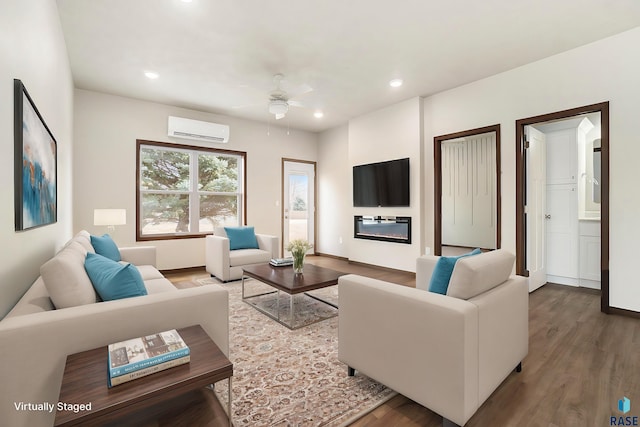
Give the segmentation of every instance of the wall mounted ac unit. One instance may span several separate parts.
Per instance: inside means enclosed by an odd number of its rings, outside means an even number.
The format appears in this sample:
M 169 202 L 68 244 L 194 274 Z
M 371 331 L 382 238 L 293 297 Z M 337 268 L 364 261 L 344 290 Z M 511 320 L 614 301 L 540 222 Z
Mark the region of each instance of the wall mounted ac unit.
M 172 137 L 204 141 L 223 143 L 227 143 L 229 138 L 229 126 L 225 125 L 170 116 L 168 118 L 168 136 Z

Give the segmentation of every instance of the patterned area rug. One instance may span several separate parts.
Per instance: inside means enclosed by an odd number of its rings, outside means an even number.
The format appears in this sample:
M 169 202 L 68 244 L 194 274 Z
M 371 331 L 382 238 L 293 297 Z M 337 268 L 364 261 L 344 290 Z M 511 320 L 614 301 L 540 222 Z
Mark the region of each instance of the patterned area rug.
M 268 426 L 281 427 L 318 426 L 333 427 L 347 425 L 395 396 L 395 392 L 360 374 L 348 378 L 346 365 L 338 361 L 338 317 L 333 317 L 292 331 L 273 320 L 241 300 L 241 281 L 220 285 L 229 291 L 230 317 L 230 358 L 234 365 L 232 413 L 235 426 Z M 307 297 L 294 301 L 305 305 L 303 309 L 296 308 L 296 316 L 313 316 L 317 304 L 324 304 Z M 227 382 L 221 382 L 216 385 L 216 392 L 223 407 L 227 407 Z M 324 299 L 337 300 L 337 287 L 317 291 Z M 215 279 L 203 279 L 196 281 L 200 285 L 218 283 Z M 284 311 L 289 304 L 287 296 L 281 303 Z M 252 291 L 259 285 L 259 281 L 251 280 Z

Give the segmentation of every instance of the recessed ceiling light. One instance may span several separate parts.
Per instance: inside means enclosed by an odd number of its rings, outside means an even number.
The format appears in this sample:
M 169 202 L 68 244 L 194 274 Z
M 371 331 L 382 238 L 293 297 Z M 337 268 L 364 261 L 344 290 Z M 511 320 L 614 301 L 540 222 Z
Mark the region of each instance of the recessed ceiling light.
M 182 0 L 182 2 L 186 3 L 190 3 L 193 1 L 191 0 Z
M 318 118 L 322 118 L 324 115 L 322 111 L 317 111 L 315 112 L 314 113 L 314 117 Z
M 394 79 L 390 81 L 389 84 L 392 87 L 399 87 L 403 84 L 403 80 L 401 79 Z
M 159 74 L 155 72 L 150 71 L 146 71 L 144 74 L 147 78 L 152 79 L 157 79 L 159 76 Z

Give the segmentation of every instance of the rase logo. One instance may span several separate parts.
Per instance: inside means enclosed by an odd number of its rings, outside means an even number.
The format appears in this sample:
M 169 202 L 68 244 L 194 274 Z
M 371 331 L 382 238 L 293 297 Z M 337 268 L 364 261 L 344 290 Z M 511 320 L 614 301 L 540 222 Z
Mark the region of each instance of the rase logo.
M 610 426 L 638 426 L 638 416 L 610 416 Z M 630 400 L 626 396 L 619 400 L 618 401 L 618 410 L 623 414 L 627 414 L 631 410 Z

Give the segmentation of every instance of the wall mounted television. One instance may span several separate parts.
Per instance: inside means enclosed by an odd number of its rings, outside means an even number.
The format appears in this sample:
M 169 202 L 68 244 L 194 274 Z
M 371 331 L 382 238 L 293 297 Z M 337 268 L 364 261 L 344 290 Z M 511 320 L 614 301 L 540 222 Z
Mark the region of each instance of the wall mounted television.
M 410 189 L 409 158 L 399 159 L 369 164 L 357 165 L 353 167 L 353 207 L 406 207 L 410 206 Z

